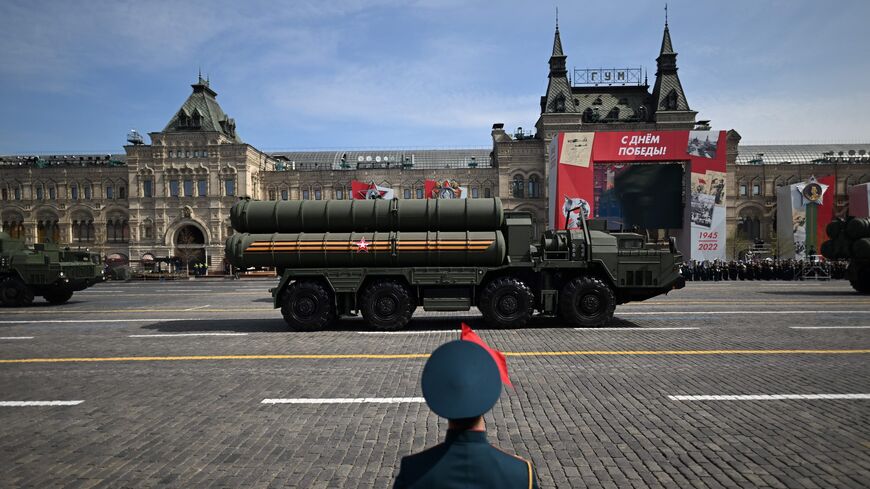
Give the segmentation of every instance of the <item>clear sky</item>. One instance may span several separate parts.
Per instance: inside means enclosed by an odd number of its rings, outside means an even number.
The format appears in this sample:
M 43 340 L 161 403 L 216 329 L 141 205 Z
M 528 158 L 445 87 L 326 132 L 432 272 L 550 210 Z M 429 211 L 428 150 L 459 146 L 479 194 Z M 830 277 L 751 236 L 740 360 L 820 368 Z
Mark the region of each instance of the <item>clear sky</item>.
M 122 152 L 126 132 L 133 127 L 143 133 L 161 130 L 187 97 L 200 67 L 209 77 L 224 110 L 236 120 L 239 135 L 262 150 L 392 147 L 484 147 L 490 145 L 491 124 L 502 121 L 508 130 L 533 127 L 539 112 L 539 97 L 545 92 L 557 2 L 563 43 L 569 68 L 645 66 L 653 77 L 664 21 L 663 1 L 587 0 L 497 0 L 372 0 L 216 1 L 98 0 L 80 1 L 2 0 L 0 8 L 0 154 L 25 153 Z M 737 129 L 747 142 L 868 142 L 870 129 L 870 0 L 708 0 L 669 1 L 670 26 L 681 78 L 690 106 L 717 129 Z

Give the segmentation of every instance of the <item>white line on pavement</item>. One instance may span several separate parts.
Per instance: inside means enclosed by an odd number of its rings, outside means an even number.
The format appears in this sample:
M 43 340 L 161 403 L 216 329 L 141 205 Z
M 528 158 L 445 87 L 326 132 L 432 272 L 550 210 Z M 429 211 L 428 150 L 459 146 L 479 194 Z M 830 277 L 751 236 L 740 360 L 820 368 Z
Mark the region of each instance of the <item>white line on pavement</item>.
M 802 315 L 809 314 L 870 314 L 870 310 L 806 310 L 794 309 L 792 310 L 751 310 L 729 311 L 659 311 L 637 312 L 618 312 L 615 316 L 642 315 L 650 316 L 671 314 L 674 315 L 716 315 L 739 314 L 798 314 Z
M 575 330 L 587 332 L 604 331 L 656 331 L 679 330 L 698 330 L 698 327 L 590 327 L 588 328 L 574 328 Z
M 793 326 L 789 329 L 803 329 L 810 330 L 831 329 L 870 329 L 870 326 Z
M 147 319 L 144 318 L 140 319 L 113 319 L 109 320 L 101 319 L 69 319 L 63 320 L 59 319 L 55 320 L 8 320 L 0 321 L 0 324 L 29 324 L 52 323 L 109 323 L 132 322 L 151 322 L 174 321 L 196 321 L 215 320 L 212 318 L 161 318 Z
M 406 335 L 429 334 L 451 333 L 452 334 L 459 333 L 462 331 L 457 329 L 458 330 L 439 330 L 417 331 L 358 331 L 357 334 L 368 335 Z
M 678 401 L 710 401 L 755 400 L 827 400 L 848 399 L 853 400 L 870 399 L 870 394 L 778 394 L 774 395 L 672 395 L 667 397 L 671 400 Z
M 132 335 L 128 335 L 129 337 L 134 338 L 143 338 L 166 337 L 176 337 L 199 336 L 241 336 L 248 335 L 248 333 L 174 333 L 172 334 L 152 334 Z
M 34 339 L 34 337 L 30 336 L 22 336 L 18 337 L 0 337 L 0 340 L 19 340 L 30 339 Z
M 385 403 L 389 404 L 402 403 L 422 403 L 426 400 L 422 397 L 393 397 L 391 398 L 300 398 L 278 399 L 263 399 L 262 404 L 342 404 L 365 403 Z
M 53 400 L 55 401 L 0 401 L 0 407 L 22 407 L 45 406 L 71 406 L 80 404 L 84 402 L 83 400 L 65 401 Z
M 190 311 L 207 308 L 210 307 L 210 304 L 205 304 L 207 305 L 192 307 L 184 310 L 186 311 Z

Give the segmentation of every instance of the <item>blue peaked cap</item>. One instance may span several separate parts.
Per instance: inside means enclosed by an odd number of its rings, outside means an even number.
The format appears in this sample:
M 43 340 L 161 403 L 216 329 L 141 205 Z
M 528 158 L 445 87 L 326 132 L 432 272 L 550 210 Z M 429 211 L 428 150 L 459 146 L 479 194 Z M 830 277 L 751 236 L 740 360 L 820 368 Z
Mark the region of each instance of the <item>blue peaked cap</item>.
M 424 366 L 421 382 L 423 395 L 430 409 L 439 416 L 448 419 L 472 418 L 482 415 L 491 409 L 501 395 L 502 383 L 497 364 L 489 353 L 482 347 L 470 341 L 455 340 L 441 345 L 431 355 Z

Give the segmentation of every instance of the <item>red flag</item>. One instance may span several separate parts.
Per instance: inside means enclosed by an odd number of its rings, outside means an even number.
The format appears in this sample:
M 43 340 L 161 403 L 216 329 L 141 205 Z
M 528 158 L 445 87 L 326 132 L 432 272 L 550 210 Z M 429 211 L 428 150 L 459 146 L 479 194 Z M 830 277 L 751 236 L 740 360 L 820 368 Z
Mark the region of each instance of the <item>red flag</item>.
M 466 324 L 462 322 L 461 340 L 470 341 L 479 345 L 488 351 L 498 366 L 502 382 L 506 385 L 512 387 L 511 382 L 509 378 L 505 355 L 498 350 L 491 348 Z

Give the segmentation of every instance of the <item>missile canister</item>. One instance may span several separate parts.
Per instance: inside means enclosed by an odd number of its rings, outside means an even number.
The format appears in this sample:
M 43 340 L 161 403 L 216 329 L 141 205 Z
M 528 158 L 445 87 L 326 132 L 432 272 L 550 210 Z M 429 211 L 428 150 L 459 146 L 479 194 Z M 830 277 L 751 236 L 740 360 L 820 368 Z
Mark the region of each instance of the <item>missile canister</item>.
M 289 233 L 259 234 L 237 233 L 226 240 L 226 255 L 229 262 L 236 267 L 316 268 L 321 267 L 373 267 L 396 266 L 410 267 L 443 266 L 497 266 L 503 263 L 506 251 L 505 239 L 500 231 L 438 232 L 387 232 L 322 233 Z
M 500 199 L 482 198 L 481 199 L 343 200 L 240 201 L 233 206 L 230 213 L 231 223 L 235 230 L 242 233 L 359 232 L 392 231 L 488 231 L 500 229 L 504 223 L 504 212 Z

